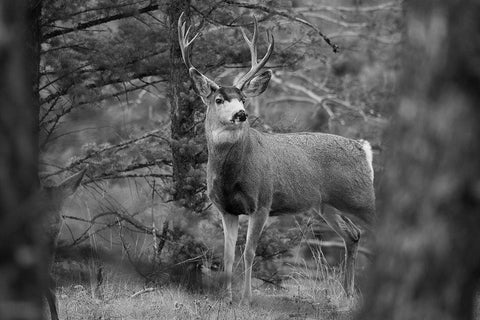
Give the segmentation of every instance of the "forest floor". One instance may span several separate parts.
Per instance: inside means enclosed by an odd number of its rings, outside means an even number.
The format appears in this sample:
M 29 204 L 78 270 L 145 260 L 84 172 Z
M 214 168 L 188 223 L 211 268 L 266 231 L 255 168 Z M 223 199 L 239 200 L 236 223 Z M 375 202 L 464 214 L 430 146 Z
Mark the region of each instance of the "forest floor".
M 197 294 L 178 285 L 152 286 L 145 285 L 144 279 L 134 272 L 116 267 L 108 266 L 103 268 L 103 282 L 99 288 L 95 282 L 85 281 L 85 277 L 81 277 L 74 271 L 67 275 L 63 271 L 56 275 L 60 285 L 57 288 L 57 294 L 60 319 L 65 320 L 93 319 L 97 320 L 124 319 L 160 319 L 177 320 L 258 319 L 277 320 L 298 319 L 351 320 L 360 304 L 359 294 L 351 300 L 347 298 L 340 284 L 341 276 L 339 272 L 322 270 L 310 271 L 298 268 L 293 270 L 290 278 L 276 287 L 253 278 L 253 304 L 248 307 L 239 304 L 242 284 L 240 275 L 235 283 L 234 304 L 228 304 L 223 300 L 224 296 L 220 276 L 204 277 L 205 285 Z M 480 292 L 476 300 L 473 319 L 480 320 Z
M 292 319 L 317 319 L 336 320 L 351 319 L 358 302 L 358 298 L 348 299 L 345 295 L 338 279 L 339 275 L 332 273 L 322 280 L 313 280 L 304 276 L 304 271 L 293 272 L 291 278 L 283 282 L 280 287 L 267 286 L 264 282 L 257 280 L 253 281 L 253 300 L 252 305 L 248 307 L 239 304 L 238 300 L 240 296 L 241 280 L 237 280 L 234 304 L 227 304 L 223 299 L 224 293 L 219 284 L 220 279 L 206 280 L 217 283 L 198 293 L 192 293 L 179 286 L 172 285 L 152 287 L 144 286 L 144 281 L 137 275 L 130 273 L 124 273 L 111 269 L 103 272 L 104 279 L 100 290 L 95 290 L 93 285 L 72 281 L 65 283 L 57 288 L 58 303 L 60 319 L 170 319 L 269 319 L 273 320 Z

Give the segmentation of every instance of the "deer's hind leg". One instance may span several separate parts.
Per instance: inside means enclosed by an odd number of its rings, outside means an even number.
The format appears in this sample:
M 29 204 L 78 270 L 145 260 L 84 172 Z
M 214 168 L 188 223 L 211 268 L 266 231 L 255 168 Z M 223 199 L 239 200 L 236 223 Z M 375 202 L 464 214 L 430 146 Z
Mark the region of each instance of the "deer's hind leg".
M 324 210 L 322 209 L 321 216 L 334 231 L 343 239 L 345 247 L 345 255 L 344 278 L 343 286 L 346 293 L 349 297 L 353 296 L 354 291 L 355 265 L 358 249 L 358 245 L 360 238 L 360 229 L 348 218 L 337 213 L 333 210 Z

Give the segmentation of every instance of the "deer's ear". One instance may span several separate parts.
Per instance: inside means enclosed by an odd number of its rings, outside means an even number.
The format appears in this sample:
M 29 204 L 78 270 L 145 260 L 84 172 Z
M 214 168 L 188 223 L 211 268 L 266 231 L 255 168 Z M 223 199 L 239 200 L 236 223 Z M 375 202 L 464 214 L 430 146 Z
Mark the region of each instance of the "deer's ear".
M 203 97 L 204 98 L 208 97 L 212 92 L 218 90 L 219 86 L 213 81 L 208 78 L 202 74 L 196 69 L 192 67 L 189 71 L 190 76 L 193 82 L 194 82 L 195 88 L 199 95 Z
M 62 182 L 56 187 L 58 191 L 60 191 L 63 197 L 66 198 L 72 195 L 76 190 L 80 184 L 83 177 L 85 173 L 86 169 L 84 169 L 79 172 L 73 175 L 66 179 Z
M 267 70 L 251 79 L 248 83 L 245 84 L 242 90 L 245 96 L 248 97 L 254 97 L 259 95 L 265 91 L 267 87 L 272 75 L 272 71 L 271 70 Z

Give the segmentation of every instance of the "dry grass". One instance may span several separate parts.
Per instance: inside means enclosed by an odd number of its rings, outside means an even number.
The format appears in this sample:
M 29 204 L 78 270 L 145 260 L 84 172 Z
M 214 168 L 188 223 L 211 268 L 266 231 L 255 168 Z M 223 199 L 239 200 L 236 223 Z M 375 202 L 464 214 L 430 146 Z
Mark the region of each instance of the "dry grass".
M 359 304 L 359 296 L 355 295 L 352 299 L 347 297 L 342 285 L 343 273 L 339 267 L 333 267 L 329 265 L 323 253 L 320 248 L 310 248 L 313 258 L 309 263 L 304 260 L 292 267 L 289 273 L 290 280 L 284 284 L 289 287 L 289 292 L 297 288 L 298 294 L 309 298 L 314 301 L 326 300 L 335 310 L 342 311 L 350 311 L 355 309 Z
M 109 267 L 104 273 L 104 280 L 101 299 L 93 296 L 93 286 L 87 285 L 71 284 L 58 288 L 59 309 L 61 319 L 166 319 L 269 319 L 275 320 L 284 319 L 350 319 L 350 311 L 353 306 L 345 296 L 335 273 L 330 273 L 329 278 L 315 281 L 307 277 L 307 269 L 293 272 L 291 278 L 283 284 L 284 289 L 267 288 L 260 282 L 255 282 L 254 301 L 250 307 L 242 306 L 237 303 L 229 305 L 224 302 L 222 291 L 217 284 L 211 285 L 209 290 L 201 294 L 188 292 L 182 288 L 173 286 L 160 287 L 132 297 L 134 293 L 142 290 L 142 279 L 130 273 L 122 272 Z

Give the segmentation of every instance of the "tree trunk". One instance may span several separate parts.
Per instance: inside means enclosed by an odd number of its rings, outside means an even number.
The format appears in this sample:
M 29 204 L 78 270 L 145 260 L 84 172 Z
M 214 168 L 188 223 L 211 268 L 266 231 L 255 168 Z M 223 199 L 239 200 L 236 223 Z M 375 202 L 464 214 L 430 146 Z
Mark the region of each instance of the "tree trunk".
M 37 241 L 38 230 L 34 227 L 40 225 L 41 212 L 39 204 L 35 199 L 38 188 L 38 106 L 32 93 L 32 62 L 35 58 L 25 44 L 31 44 L 31 16 L 27 1 L 13 0 L 2 0 L 0 4 L 0 99 L 1 103 L 0 120 L 0 284 L 0 319 L 41 319 L 42 297 L 46 282 L 46 268 L 44 264 L 42 245 Z
M 171 135 L 172 141 L 171 145 L 173 162 L 173 177 L 175 190 L 173 195 L 174 199 L 184 206 L 194 209 L 203 205 L 204 198 L 198 196 L 199 190 L 204 182 L 198 178 L 196 171 L 200 170 L 202 156 L 201 157 L 203 146 L 199 145 L 199 139 L 196 137 L 199 133 L 196 121 L 196 112 L 202 109 L 200 100 L 194 92 L 191 83 L 187 69 L 183 61 L 178 41 L 177 26 L 178 19 L 183 11 L 187 21 L 190 21 L 190 0 L 171 0 L 167 9 L 170 26 L 170 72 L 169 99 L 171 110 Z
M 405 75 L 398 113 L 392 122 L 385 172 L 378 196 L 381 202 L 378 207 L 379 223 L 377 238 L 378 255 L 372 267 L 364 306 L 358 319 L 423 319 L 472 319 L 474 295 L 480 273 L 480 89 L 479 55 L 480 51 L 480 2 L 471 0 L 461 1 L 410 0 L 406 4 L 406 28 Z
M 32 82 L 33 93 L 31 106 L 36 114 L 37 120 L 38 118 L 40 103 L 40 94 L 39 90 L 40 78 L 40 67 L 41 35 L 41 21 L 40 21 L 42 10 L 42 0 L 28 0 L 28 21 L 30 30 L 28 31 L 27 47 L 29 59 L 28 71 L 30 71 L 29 77 Z

